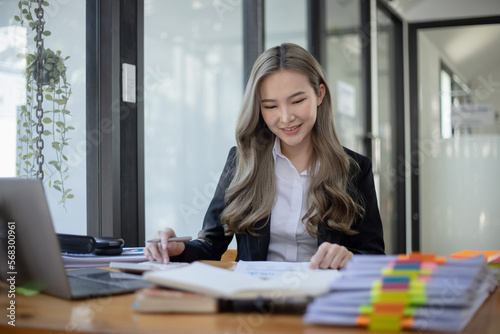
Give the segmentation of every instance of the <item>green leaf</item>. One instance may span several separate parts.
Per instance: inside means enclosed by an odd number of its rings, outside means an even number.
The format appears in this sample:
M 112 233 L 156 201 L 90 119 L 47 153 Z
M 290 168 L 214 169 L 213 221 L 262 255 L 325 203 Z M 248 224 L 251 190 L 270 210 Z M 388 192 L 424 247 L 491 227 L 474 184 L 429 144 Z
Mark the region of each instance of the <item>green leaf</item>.
M 50 118 L 46 117 L 42 120 L 43 123 L 48 124 L 52 123 L 52 120 Z
M 47 1 L 43 1 L 42 5 L 47 7 L 48 5 L 49 7 L 49 3 Z
M 17 22 L 21 21 L 20 17 L 16 15 L 14 17 L 15 21 L 19 21 Z
M 61 188 L 59 186 L 55 185 L 54 184 L 53 188 L 61 192 L 62 192 Z
M 52 96 L 50 94 L 46 94 L 45 97 L 46 100 L 51 101 L 53 100 Z
M 67 129 L 70 130 L 74 130 L 76 129 L 72 126 L 68 126 Z
M 50 36 L 51 34 L 51 32 L 49 31 L 44 31 L 43 34 L 45 36 Z
M 60 121 L 57 121 L 56 124 L 58 127 L 63 128 L 64 126 L 64 122 Z
M 48 130 L 44 130 L 43 135 L 48 136 L 51 134 L 53 134 Z
M 67 197 L 69 199 L 74 198 L 74 195 L 72 194 L 68 194 Z

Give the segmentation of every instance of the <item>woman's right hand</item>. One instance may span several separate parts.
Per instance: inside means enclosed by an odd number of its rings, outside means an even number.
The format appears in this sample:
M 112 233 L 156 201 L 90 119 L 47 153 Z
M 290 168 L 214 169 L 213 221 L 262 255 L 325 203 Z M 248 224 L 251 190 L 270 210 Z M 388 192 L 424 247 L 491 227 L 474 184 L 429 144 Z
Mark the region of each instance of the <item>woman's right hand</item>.
M 176 236 L 175 232 L 169 227 L 163 229 L 156 232 L 154 238 L 160 239 L 160 243 L 147 243 L 144 253 L 150 262 L 151 261 L 155 260 L 160 263 L 168 264 L 170 261 L 170 256 L 176 256 L 181 254 L 185 249 L 184 242 L 168 242 L 168 239 Z

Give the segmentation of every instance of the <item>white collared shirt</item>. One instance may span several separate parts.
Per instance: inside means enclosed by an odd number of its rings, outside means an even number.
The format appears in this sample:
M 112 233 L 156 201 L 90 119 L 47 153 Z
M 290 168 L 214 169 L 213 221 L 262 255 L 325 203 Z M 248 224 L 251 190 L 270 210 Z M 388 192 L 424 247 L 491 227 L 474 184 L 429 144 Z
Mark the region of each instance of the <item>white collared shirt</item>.
M 310 205 L 307 199 L 307 193 L 310 181 L 306 170 L 299 174 L 295 167 L 281 152 L 280 139 L 276 137 L 273 150 L 273 156 L 275 161 L 276 195 L 276 200 L 271 214 L 270 229 L 270 240 L 269 249 L 267 257 L 267 261 L 278 261 L 307 262 L 315 253 L 317 249 L 317 238 L 309 235 L 301 219 L 307 211 Z

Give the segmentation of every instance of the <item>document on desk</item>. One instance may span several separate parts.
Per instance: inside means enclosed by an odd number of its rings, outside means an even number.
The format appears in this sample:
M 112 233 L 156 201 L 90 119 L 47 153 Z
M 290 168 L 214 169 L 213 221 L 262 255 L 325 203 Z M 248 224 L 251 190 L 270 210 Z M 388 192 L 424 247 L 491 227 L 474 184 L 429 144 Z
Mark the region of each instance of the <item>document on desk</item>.
M 266 279 L 272 278 L 286 274 L 301 272 L 306 272 L 310 270 L 310 262 L 290 262 L 268 261 L 245 261 L 239 260 L 236 266 L 235 272 L 239 272 L 253 276 Z
M 109 265 L 110 268 L 114 268 L 124 272 L 137 273 L 143 273 L 147 271 L 170 270 L 179 268 L 190 265 L 190 263 L 184 262 L 172 262 L 165 264 L 159 263 L 155 261 L 147 261 L 138 263 L 124 262 L 111 262 Z
M 147 261 L 147 259 L 143 252 L 143 248 L 131 247 L 127 248 L 124 248 L 123 253 L 120 255 L 107 256 L 91 254 L 62 253 L 62 257 L 65 268 L 72 268 L 95 267 L 105 267 L 109 266 L 110 262 L 130 262 L 135 263 Z
M 163 271 L 151 271 L 143 274 L 144 279 L 160 286 L 204 294 L 218 298 L 232 300 L 244 300 L 260 298 L 266 299 L 304 297 L 315 297 L 328 292 L 330 286 L 340 275 L 337 270 L 313 270 L 289 272 L 267 279 L 263 279 L 240 272 L 224 269 L 194 261 L 191 265 L 173 270 Z

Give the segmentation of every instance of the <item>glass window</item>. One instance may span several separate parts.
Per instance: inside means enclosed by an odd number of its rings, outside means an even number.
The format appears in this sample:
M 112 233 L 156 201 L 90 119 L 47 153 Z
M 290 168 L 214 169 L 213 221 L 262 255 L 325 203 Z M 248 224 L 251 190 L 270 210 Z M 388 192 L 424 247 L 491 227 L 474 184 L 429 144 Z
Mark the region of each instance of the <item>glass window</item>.
M 379 162 L 378 168 L 374 168 L 375 180 L 378 187 L 377 192 L 379 200 L 379 205 L 384 231 L 385 250 L 388 255 L 397 252 L 395 241 L 398 220 L 397 203 L 398 192 L 397 185 L 399 181 L 396 168 L 398 162 L 396 161 L 397 149 L 396 117 L 397 113 L 396 100 L 396 78 L 397 72 L 395 57 L 395 25 L 389 15 L 383 10 L 377 9 L 377 75 L 378 93 L 378 124 L 373 125 L 378 127 L 378 148 L 374 151 L 378 156 L 375 161 Z
M 418 123 L 419 184 L 413 185 L 419 188 L 420 251 L 446 255 L 465 249 L 477 250 L 498 249 L 500 230 L 499 218 L 500 179 L 497 174 L 500 169 L 500 120 L 495 114 L 500 108 L 500 95 L 498 90 L 492 89 L 492 84 L 500 78 L 499 56 L 490 52 L 488 48 L 500 39 L 500 24 L 485 25 L 470 25 L 419 29 L 417 33 L 418 51 Z M 478 35 L 484 38 L 483 43 L 475 44 Z M 465 62 L 462 55 L 470 55 Z
M 338 1 L 327 0 L 326 5 L 326 50 L 327 58 L 325 67 L 334 105 L 336 127 L 341 143 L 347 147 L 362 154 L 365 153 L 364 141 L 365 135 L 365 116 L 363 111 L 362 96 L 362 49 L 367 44 L 363 42 L 367 37 L 360 27 L 360 4 L 358 0 Z
M 441 98 L 441 136 L 444 138 L 450 138 L 452 134 L 451 121 L 451 75 L 445 70 L 441 69 L 440 74 Z
M 85 1 L 53 1 L 49 0 L 44 2 L 44 51 L 45 67 L 43 91 L 43 126 L 44 185 L 56 231 L 60 233 L 86 234 L 86 144 L 85 45 Z M 24 1 L 20 9 L 17 1 L 0 0 L 0 82 L 0 155 L 2 159 L 0 165 L 0 177 L 34 177 L 36 173 L 36 128 L 35 86 L 32 63 L 36 47 L 34 39 L 35 34 L 30 27 L 36 17 L 33 10 L 38 4 Z
M 146 236 L 150 237 L 158 230 L 167 226 L 172 227 L 178 235 L 196 236 L 201 227 L 206 210 L 212 198 L 229 150 L 235 143 L 235 127 L 243 92 L 243 76 L 242 9 L 241 2 L 215 2 L 207 0 L 184 1 L 144 0 L 144 40 L 145 68 L 144 72 L 145 126 L 145 193 Z
M 305 0 L 267 0 L 265 3 L 265 9 L 264 13 L 265 19 L 265 49 L 287 42 L 295 43 L 307 49 L 307 4 Z

